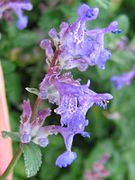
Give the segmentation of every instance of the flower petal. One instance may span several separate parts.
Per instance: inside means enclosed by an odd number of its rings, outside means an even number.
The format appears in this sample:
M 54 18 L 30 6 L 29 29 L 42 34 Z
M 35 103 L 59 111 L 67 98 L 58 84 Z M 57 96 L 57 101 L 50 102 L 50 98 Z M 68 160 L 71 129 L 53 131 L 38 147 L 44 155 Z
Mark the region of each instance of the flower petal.
M 66 167 L 69 165 L 76 159 L 77 155 L 75 152 L 67 151 L 65 152 L 58 157 L 56 161 L 56 166 L 61 167 L 59 168 Z

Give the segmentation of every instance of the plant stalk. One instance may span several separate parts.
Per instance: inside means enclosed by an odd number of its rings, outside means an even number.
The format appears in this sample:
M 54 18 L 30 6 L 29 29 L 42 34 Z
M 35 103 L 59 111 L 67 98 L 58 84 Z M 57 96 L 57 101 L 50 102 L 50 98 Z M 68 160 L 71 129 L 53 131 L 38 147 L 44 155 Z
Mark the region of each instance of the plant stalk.
M 15 153 L 13 158 L 5 171 L 2 175 L 1 177 L 0 175 L 0 180 L 6 180 L 6 178 L 12 171 L 20 157 L 22 153 L 20 146 L 19 146 Z

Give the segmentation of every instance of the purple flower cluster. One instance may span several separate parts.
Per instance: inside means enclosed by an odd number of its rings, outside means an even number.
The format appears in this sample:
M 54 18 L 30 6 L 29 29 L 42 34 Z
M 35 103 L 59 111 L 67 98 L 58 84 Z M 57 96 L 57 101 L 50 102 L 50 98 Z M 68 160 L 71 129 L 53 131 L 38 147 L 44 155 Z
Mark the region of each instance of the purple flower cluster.
M 38 99 L 43 100 L 48 100 L 49 102 L 57 105 L 57 107 L 54 111 L 55 113 L 60 115 L 60 125 L 51 125 L 43 126 L 44 121 L 50 114 L 50 110 L 46 109 L 37 114 L 37 115 L 33 120 L 33 116 L 29 101 L 24 101 L 23 106 L 23 112 L 21 116 L 20 134 L 20 138 L 22 143 L 28 143 L 32 141 L 40 146 L 45 147 L 49 144 L 48 135 L 55 135 L 59 133 L 61 134 L 64 140 L 66 151 L 59 156 L 56 161 L 56 165 L 60 167 L 66 167 L 72 163 L 76 159 L 77 153 L 72 151 L 72 147 L 73 139 L 76 134 L 79 134 L 84 137 L 90 137 L 89 133 L 85 131 L 85 127 L 88 125 L 88 121 L 86 117 L 87 112 L 94 104 L 101 107 L 106 108 L 109 101 L 113 98 L 111 94 L 107 93 L 102 94 L 94 92 L 89 88 L 90 84 L 89 80 L 87 84 L 81 84 L 79 79 L 75 80 L 70 72 L 61 73 L 63 69 L 71 69 L 76 67 L 80 70 L 83 71 L 87 69 L 88 65 L 97 65 L 103 69 L 107 60 L 109 59 L 110 55 L 110 51 L 104 47 L 104 34 L 108 32 L 119 33 L 120 31 L 117 27 L 117 22 L 115 21 L 110 24 L 107 28 L 92 30 L 86 30 L 86 22 L 91 20 L 95 20 L 98 14 L 99 10 L 96 8 L 90 8 L 87 4 L 82 4 L 78 10 L 78 19 L 74 23 L 70 25 L 64 22 L 60 25 L 61 30 L 58 34 L 54 28 L 49 31 L 49 35 L 52 39 L 55 47 L 53 50 L 52 46 L 52 42 L 48 39 L 42 40 L 40 45 L 45 51 L 47 58 L 47 62 L 49 66 L 48 72 L 45 76 L 40 84 L 39 90 Z
M 58 58 L 59 66 L 62 69 L 71 69 L 76 67 L 77 68 L 82 71 L 85 71 L 88 67 L 90 65 L 98 65 L 99 68 L 103 69 L 105 68 L 105 64 L 110 57 L 111 55 L 111 51 L 104 47 L 104 35 L 109 32 L 115 33 L 120 33 L 121 31 L 118 27 L 117 28 L 118 24 L 116 21 L 112 22 L 109 26 L 105 28 L 92 30 L 88 30 L 86 26 L 86 22 L 89 21 L 95 20 L 97 17 L 99 12 L 98 8 L 90 8 L 88 5 L 84 4 L 79 7 L 78 12 L 78 18 L 74 23 L 69 25 L 68 23 L 64 22 L 61 23 L 60 28 L 60 32 L 58 33 L 55 28 L 53 28 L 49 31 L 49 35 L 51 38 L 55 47 L 60 51 Z M 52 48 L 52 44 L 50 40 L 49 40 L 44 39 L 41 43 L 41 47 L 45 49 L 48 61 L 51 61 L 52 55 L 53 57 L 54 52 Z
M 112 76 L 111 80 L 116 89 L 120 89 L 125 85 L 130 85 L 131 83 L 132 78 L 135 76 L 135 67 L 129 72 L 123 73 L 122 75 L 116 76 Z
M 29 12 L 32 8 L 32 5 L 29 0 L 6 0 L 8 1 L 4 1 L 0 2 L 0 18 L 2 17 L 4 12 L 8 10 L 13 10 L 18 17 L 17 25 L 18 29 L 22 30 L 23 29 L 27 26 L 28 20 L 27 16 L 24 16 L 23 14 L 23 10 L 28 10 Z

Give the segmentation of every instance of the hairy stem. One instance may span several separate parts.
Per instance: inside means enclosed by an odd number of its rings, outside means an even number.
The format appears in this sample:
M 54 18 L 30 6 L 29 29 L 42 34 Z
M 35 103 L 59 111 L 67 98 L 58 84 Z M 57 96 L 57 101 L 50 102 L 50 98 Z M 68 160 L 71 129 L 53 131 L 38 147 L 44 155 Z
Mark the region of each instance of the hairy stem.
M 14 157 L 13 158 L 5 171 L 2 175 L 1 177 L 0 175 L 0 180 L 5 180 L 6 178 L 12 171 L 20 157 L 22 153 L 20 146 L 19 146 L 15 153 Z

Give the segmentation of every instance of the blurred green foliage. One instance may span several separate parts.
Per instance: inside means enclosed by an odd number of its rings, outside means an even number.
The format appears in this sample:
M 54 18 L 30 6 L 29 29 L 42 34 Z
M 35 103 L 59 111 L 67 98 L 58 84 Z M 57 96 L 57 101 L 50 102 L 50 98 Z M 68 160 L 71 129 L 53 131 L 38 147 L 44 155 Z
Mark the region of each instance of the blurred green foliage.
M 75 78 L 82 78 L 82 83 L 86 83 L 89 78 L 91 81 L 91 89 L 100 92 L 110 92 L 114 97 L 107 110 L 103 110 L 95 106 L 89 110 L 87 117 L 90 122 L 86 130 L 91 132 L 91 139 L 84 139 L 77 135 L 75 138 L 73 149 L 77 152 L 78 158 L 69 168 L 61 169 L 55 166 L 55 161 L 57 157 L 64 150 L 63 139 L 59 136 L 51 137 L 49 146 L 42 150 L 43 155 L 42 158 L 43 163 L 37 175 L 29 179 L 36 180 L 83 180 L 84 174 L 86 170 L 90 170 L 94 162 L 100 159 L 103 154 L 107 153 L 110 155 L 110 159 L 106 165 L 110 172 L 109 180 L 135 180 L 135 137 L 134 133 L 135 125 L 135 80 L 133 80 L 131 86 L 125 86 L 119 91 L 115 90 L 110 81 L 110 77 L 113 75 L 118 75 L 125 71 L 129 71 L 135 64 L 135 55 L 132 50 L 132 46 L 135 46 L 135 27 L 134 23 L 135 19 L 135 0 L 127 1 L 129 0 L 87 0 L 83 1 L 63 0 L 44 0 L 40 1 L 36 0 L 32 0 L 33 5 L 34 7 L 32 11 L 26 13 L 29 18 L 29 24 L 26 30 L 20 31 L 16 28 L 16 17 L 15 15 L 12 22 L 7 22 L 4 19 L 0 21 L 0 31 L 2 35 L 0 42 L 0 60 L 3 66 L 9 109 L 10 113 L 11 125 L 13 131 L 18 131 L 19 121 L 19 116 L 21 112 L 21 103 L 23 99 L 30 98 L 32 103 L 36 97 L 34 95 L 30 95 L 25 89 L 25 87 L 38 88 L 40 82 L 46 72 L 47 67 L 43 50 L 40 49 L 39 44 L 41 39 L 48 37 L 47 33 L 50 28 L 54 27 L 59 31 L 59 26 L 62 21 L 67 21 L 71 23 L 77 18 L 76 11 L 79 5 L 84 2 L 91 6 L 100 8 L 100 14 L 95 22 L 88 23 L 88 28 L 104 27 L 113 20 L 118 20 L 120 26 L 123 32 L 121 35 L 116 35 L 110 34 L 106 36 L 106 47 L 110 48 L 112 52 L 112 57 L 107 63 L 105 70 L 100 70 L 96 67 L 91 67 L 85 72 L 80 72 L 76 69 L 72 71 Z M 15 169 L 14 176 L 14 180 L 22 180 L 26 179 L 23 159 L 21 159 Z M 117 43 L 124 36 L 128 37 L 129 41 L 128 41 L 126 50 L 118 50 Z M 58 119 L 53 116 L 50 118 L 57 119 L 53 121 L 57 123 Z M 13 143 L 15 149 L 17 144 Z

